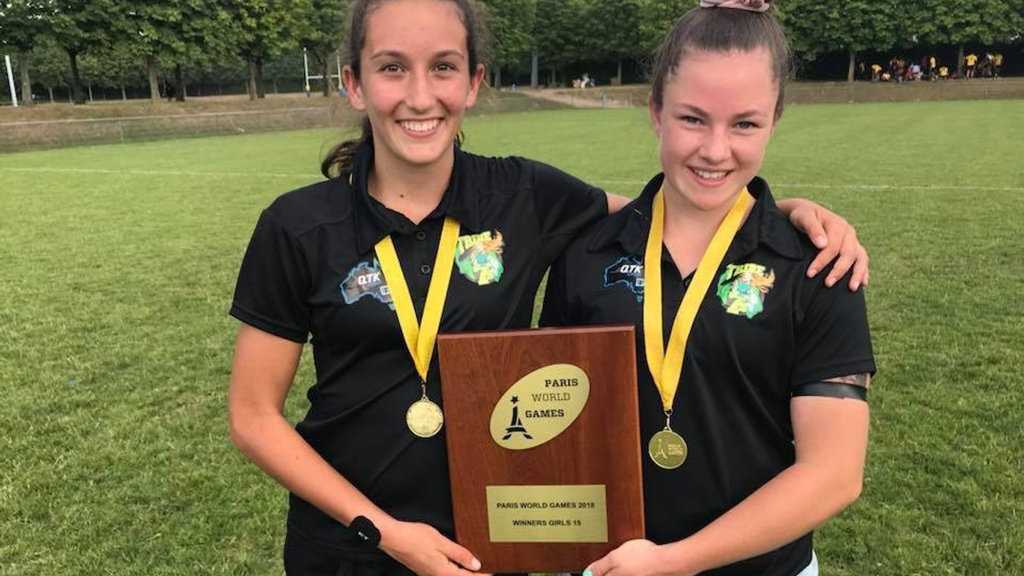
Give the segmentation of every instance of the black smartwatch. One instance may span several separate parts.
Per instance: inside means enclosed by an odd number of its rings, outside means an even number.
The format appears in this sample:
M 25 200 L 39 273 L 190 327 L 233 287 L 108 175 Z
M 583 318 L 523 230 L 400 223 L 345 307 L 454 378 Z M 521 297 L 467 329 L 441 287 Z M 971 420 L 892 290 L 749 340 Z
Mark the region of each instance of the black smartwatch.
M 375 547 L 378 547 L 381 537 L 380 532 L 371 520 L 364 516 L 357 516 L 351 522 L 349 526 L 362 540 Z

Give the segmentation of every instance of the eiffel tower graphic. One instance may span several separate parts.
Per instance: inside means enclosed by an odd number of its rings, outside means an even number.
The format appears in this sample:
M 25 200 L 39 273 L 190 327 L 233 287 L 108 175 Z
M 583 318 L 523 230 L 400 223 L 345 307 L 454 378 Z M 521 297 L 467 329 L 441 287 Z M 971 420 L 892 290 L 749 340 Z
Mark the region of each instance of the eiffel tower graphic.
M 527 439 L 532 439 L 532 437 L 526 430 L 519 416 L 517 402 L 518 404 L 518 396 L 512 396 L 511 403 L 513 404 L 510 424 L 506 429 L 506 433 L 501 440 L 508 440 L 515 433 L 520 433 Z

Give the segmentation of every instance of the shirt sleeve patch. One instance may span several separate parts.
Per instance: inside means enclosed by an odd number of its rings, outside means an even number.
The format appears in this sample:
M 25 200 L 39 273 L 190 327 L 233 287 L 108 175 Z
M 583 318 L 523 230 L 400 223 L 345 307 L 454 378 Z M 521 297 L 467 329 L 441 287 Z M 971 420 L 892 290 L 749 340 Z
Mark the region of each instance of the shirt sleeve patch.
M 503 253 L 505 245 L 502 233 L 495 230 L 472 235 L 467 235 L 459 237 L 456 249 L 456 264 L 460 273 L 466 278 L 479 286 L 483 286 L 499 282 L 504 272 L 503 259 Z
M 626 256 L 618 259 L 604 270 L 604 287 L 609 288 L 618 285 L 627 289 L 633 294 L 638 303 L 643 302 L 644 286 L 644 268 L 639 258 L 632 256 Z

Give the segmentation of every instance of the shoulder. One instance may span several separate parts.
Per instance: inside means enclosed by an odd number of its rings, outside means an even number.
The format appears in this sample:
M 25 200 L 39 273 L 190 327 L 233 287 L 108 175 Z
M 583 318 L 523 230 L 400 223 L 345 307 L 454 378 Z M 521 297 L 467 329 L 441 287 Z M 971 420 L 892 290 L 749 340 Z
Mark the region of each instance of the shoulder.
M 351 189 L 347 183 L 337 177 L 327 180 L 311 184 L 285 193 L 276 198 L 267 208 L 264 213 L 275 220 L 279 225 L 295 236 L 301 236 L 324 225 L 335 223 L 350 218 L 352 210 Z
M 476 181 L 482 181 L 494 186 L 518 189 L 557 185 L 578 185 L 589 186 L 581 180 L 562 170 L 546 163 L 518 156 L 492 157 L 462 152 L 460 160 L 460 172 Z

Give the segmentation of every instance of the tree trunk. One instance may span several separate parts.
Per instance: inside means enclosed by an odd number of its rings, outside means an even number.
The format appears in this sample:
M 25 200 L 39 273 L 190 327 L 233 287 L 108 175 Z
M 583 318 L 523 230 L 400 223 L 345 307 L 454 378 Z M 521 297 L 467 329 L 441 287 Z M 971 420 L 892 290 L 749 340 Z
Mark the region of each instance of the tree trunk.
M 538 54 L 536 50 L 533 50 L 531 57 L 531 88 L 537 89 L 539 83 L 539 58 Z
M 124 84 L 121 84 L 120 88 L 121 88 L 122 101 L 126 101 L 128 100 L 126 92 L 126 88 Z
M 176 91 L 176 100 L 179 102 L 186 102 L 186 90 L 185 79 L 182 66 L 180 63 L 176 63 L 175 68 L 175 78 L 177 90 Z
M 853 83 L 855 78 L 856 51 L 850 49 L 849 54 L 848 82 Z
M 47 88 L 49 96 L 49 103 L 53 104 L 54 100 L 53 87 L 49 86 Z
M 553 68 L 550 71 L 550 79 L 548 87 L 552 88 L 556 87 L 556 70 L 557 69 Z
M 156 63 L 154 55 L 149 55 L 145 57 L 145 65 L 150 91 L 150 100 L 155 103 L 160 101 L 160 89 Z
M 623 62 L 620 58 L 617 63 L 617 76 L 616 74 L 617 81 L 617 85 L 623 85 Z
M 964 78 L 964 48 L 962 44 L 958 46 L 957 72 L 958 78 Z
M 78 53 L 73 51 L 68 50 L 67 53 L 69 57 L 72 75 L 71 76 L 71 101 L 75 104 L 85 104 L 85 99 L 84 94 L 82 90 L 81 81 L 77 58 Z
M 249 60 L 249 77 L 247 87 L 249 98 L 252 102 L 257 99 L 256 78 L 256 65 L 253 60 Z
M 322 93 L 324 97 L 330 97 L 332 90 L 332 86 L 330 74 L 330 61 L 326 55 L 322 58 L 316 56 L 321 65 L 321 75 L 323 80 Z
M 495 64 L 494 68 L 494 89 L 500 89 L 502 85 L 502 75 L 500 66 L 496 65 Z
M 31 57 L 29 52 L 26 51 L 18 53 L 18 60 L 21 74 L 22 102 L 22 106 L 32 106 L 34 102 L 32 95 L 32 91 L 30 73 Z
M 257 97 L 263 100 L 266 96 L 264 82 L 264 76 L 263 72 L 264 64 L 262 58 L 256 60 L 256 79 Z

